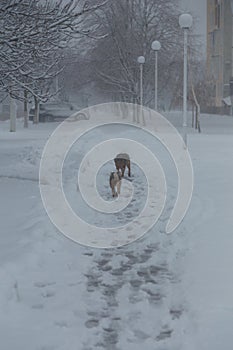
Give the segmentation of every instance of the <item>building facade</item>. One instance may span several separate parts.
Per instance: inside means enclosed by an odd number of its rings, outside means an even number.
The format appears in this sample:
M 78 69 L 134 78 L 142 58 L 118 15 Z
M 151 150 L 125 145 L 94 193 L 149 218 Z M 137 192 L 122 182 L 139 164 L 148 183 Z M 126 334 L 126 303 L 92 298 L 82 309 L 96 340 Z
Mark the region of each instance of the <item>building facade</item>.
M 207 0 L 207 69 L 208 77 L 213 85 L 211 105 L 217 107 L 221 107 L 229 101 L 230 89 L 230 80 L 233 76 L 233 66 L 232 62 L 233 58 L 233 0 Z

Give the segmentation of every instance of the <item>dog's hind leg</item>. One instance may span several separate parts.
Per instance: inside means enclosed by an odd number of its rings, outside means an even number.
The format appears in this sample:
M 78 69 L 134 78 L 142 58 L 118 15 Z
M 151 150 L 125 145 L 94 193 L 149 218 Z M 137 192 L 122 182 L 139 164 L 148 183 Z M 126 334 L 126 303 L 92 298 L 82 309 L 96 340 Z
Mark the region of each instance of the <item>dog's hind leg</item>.
M 120 194 L 121 186 L 121 181 L 118 181 L 116 187 L 117 185 L 117 194 L 119 195 Z
M 116 195 L 115 187 L 113 186 L 111 187 L 112 191 L 112 197 L 115 197 Z
M 116 159 L 114 159 L 115 166 L 117 171 L 121 170 L 120 169 L 120 165 L 118 160 Z
M 125 165 L 123 165 L 121 170 L 122 172 L 122 177 L 124 177 L 125 169 Z
M 129 160 L 127 164 L 128 170 L 128 176 L 131 177 L 131 169 L 130 162 Z

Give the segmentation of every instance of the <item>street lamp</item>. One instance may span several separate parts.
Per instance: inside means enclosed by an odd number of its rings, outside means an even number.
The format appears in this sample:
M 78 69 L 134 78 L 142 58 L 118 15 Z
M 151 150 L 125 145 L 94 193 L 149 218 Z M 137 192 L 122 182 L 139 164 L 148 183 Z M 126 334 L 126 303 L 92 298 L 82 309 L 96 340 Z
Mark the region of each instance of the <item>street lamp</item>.
M 143 124 L 145 125 L 145 120 L 144 120 L 142 107 L 143 103 L 143 84 L 142 80 L 143 76 L 143 65 L 145 62 L 145 58 L 144 56 L 140 56 L 138 57 L 138 61 L 140 68 L 140 113 Z M 139 124 L 139 116 L 137 112 L 137 121 Z
M 140 66 L 140 105 L 143 105 L 143 65 L 145 62 L 145 57 L 143 56 L 139 56 L 137 60 Z
M 179 23 L 180 27 L 184 30 L 184 64 L 183 83 L 183 127 L 187 127 L 187 53 L 188 35 L 188 31 L 192 25 L 193 20 L 191 15 L 189 14 L 183 14 L 179 16 Z
M 153 51 L 154 49 L 155 55 L 155 109 L 157 112 L 158 98 L 158 52 L 161 48 L 161 45 L 159 41 L 155 40 L 154 42 L 153 40 L 151 47 Z

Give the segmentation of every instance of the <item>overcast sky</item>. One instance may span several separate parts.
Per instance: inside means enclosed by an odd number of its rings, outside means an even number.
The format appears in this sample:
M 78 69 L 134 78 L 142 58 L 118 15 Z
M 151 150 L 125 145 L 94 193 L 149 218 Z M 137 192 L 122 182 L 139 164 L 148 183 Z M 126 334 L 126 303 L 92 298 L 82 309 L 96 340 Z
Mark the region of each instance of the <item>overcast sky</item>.
M 206 9 L 207 5 L 206 4 L 206 0 L 181 0 L 182 9 L 185 11 L 192 13 L 197 17 L 195 20 L 195 24 L 196 32 L 202 36 L 204 45 L 204 50 L 206 46 Z

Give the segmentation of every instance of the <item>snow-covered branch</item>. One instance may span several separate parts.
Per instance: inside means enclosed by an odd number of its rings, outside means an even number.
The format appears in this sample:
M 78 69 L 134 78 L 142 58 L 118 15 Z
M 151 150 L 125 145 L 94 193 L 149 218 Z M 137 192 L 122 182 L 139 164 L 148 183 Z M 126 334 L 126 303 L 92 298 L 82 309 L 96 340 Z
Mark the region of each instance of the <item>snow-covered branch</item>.
M 94 1 L 90 4 L 86 1 L 76 1 L 72 0 L 65 4 L 63 0 L 55 1 L 47 0 L 43 2 L 39 0 L 1 0 L 0 6 L 0 89 L 4 91 L 14 91 L 14 97 L 23 99 L 22 88 L 27 90 L 30 94 L 35 95 L 42 100 L 49 97 L 47 87 L 44 93 L 42 87 L 51 84 L 51 81 L 60 71 L 59 63 L 63 57 L 63 51 L 77 36 L 84 35 L 94 35 L 97 30 L 96 25 L 85 29 L 85 23 L 93 12 L 102 8 L 108 0 Z

